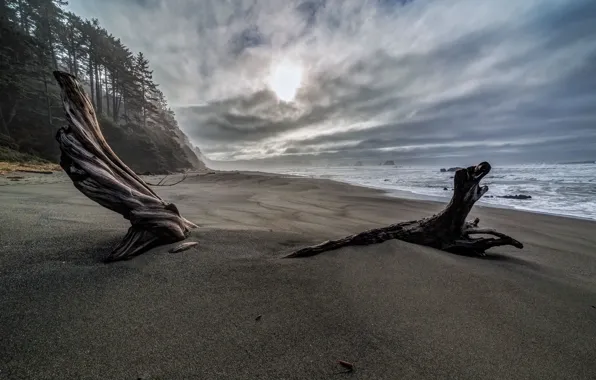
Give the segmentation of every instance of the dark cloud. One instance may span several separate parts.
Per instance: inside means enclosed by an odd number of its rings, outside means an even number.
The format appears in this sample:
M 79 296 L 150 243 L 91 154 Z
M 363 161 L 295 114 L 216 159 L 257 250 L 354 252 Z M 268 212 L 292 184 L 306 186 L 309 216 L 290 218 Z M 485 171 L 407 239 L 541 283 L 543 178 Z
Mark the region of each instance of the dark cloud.
M 257 25 L 250 25 L 243 30 L 232 37 L 229 42 L 231 51 L 232 54 L 237 55 L 242 54 L 245 50 L 262 45 L 267 43 L 263 35 L 261 34 Z
M 282 2 L 271 0 L 227 2 L 147 0 L 124 4 L 114 0 L 72 1 L 74 9 L 99 18 L 106 27 L 134 49 L 144 50 L 152 62 L 157 80 L 172 103 L 186 133 L 213 159 L 273 159 L 279 162 L 314 159 L 390 159 L 422 163 L 440 159 L 487 159 L 513 161 L 553 161 L 595 158 L 596 147 L 596 3 L 592 0 L 503 2 L 496 0 L 413 1 L 381 0 L 376 2 L 307 0 Z M 281 102 L 267 84 L 271 69 L 286 59 L 304 68 L 302 84 L 292 102 Z
M 301 15 L 305 20 L 305 28 L 311 27 L 316 23 L 317 17 L 318 12 L 325 7 L 327 1 L 323 0 L 308 0 L 297 3 L 296 9 Z

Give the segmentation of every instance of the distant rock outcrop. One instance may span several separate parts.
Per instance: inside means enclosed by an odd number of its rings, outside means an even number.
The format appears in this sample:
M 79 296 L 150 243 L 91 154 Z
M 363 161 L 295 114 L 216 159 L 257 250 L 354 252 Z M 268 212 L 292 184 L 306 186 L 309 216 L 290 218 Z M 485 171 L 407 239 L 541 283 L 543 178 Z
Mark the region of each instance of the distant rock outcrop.
M 577 161 L 565 162 L 561 163 L 562 165 L 566 165 L 583 164 L 596 164 L 596 160 L 586 160 L 584 161 Z
M 199 148 L 195 146 L 191 143 L 186 135 L 178 128 L 175 132 L 175 137 L 180 145 L 182 149 L 182 151 L 185 155 L 187 159 L 191 164 L 193 169 L 198 170 L 202 170 L 206 169 L 205 157 L 202 154 Z
M 356 166 L 363 166 L 363 162 L 362 161 L 358 161 L 353 165 Z
M 442 168 L 441 167 L 440 172 L 446 172 L 448 171 L 444 168 Z
M 386 166 L 394 166 L 395 164 L 396 163 L 392 160 L 389 160 L 385 161 L 383 165 Z
M 529 195 L 525 195 L 519 194 L 517 195 L 512 195 L 496 196 L 499 198 L 509 199 L 513 199 L 524 200 L 533 198 Z
M 210 165 L 209 167 L 210 162 L 208 158 L 203 154 L 199 148 L 191 143 L 189 143 L 189 145 L 196 156 L 200 162 L 200 164 L 196 166 L 199 169 L 209 169 Z
M 452 167 L 448 169 L 447 168 L 447 172 L 454 172 L 460 169 L 464 169 L 460 167 Z

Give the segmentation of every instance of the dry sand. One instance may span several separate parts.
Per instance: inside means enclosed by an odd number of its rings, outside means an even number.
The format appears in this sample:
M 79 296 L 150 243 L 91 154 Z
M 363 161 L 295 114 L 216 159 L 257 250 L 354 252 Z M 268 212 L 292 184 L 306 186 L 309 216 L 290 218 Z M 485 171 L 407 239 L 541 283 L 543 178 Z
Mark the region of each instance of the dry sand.
M 518 238 L 526 249 L 500 248 L 485 258 L 459 256 L 398 241 L 367 247 L 348 248 L 305 259 L 280 259 L 293 248 L 376 226 L 425 216 L 442 209 L 442 204 L 389 198 L 377 191 L 327 181 L 241 173 L 218 173 L 195 177 L 173 187 L 157 188 L 163 197 L 176 203 L 185 216 L 201 225 L 190 237 L 200 245 L 178 254 L 167 253 L 168 245 L 131 260 L 107 265 L 100 261 L 127 231 L 127 221 L 83 197 L 68 181 L 40 184 L 14 182 L 0 190 L 0 379 L 489 379 L 596 379 L 596 222 L 496 209 L 475 207 L 471 216 L 479 216 L 483 226 L 497 228 Z M 354 363 L 356 371 L 345 375 L 336 363 L 339 358 Z

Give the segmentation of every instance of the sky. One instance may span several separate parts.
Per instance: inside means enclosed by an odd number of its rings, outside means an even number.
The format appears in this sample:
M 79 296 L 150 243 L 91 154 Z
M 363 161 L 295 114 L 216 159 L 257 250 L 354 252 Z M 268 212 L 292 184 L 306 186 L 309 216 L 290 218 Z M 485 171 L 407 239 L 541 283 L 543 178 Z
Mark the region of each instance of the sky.
M 291 162 L 298 160 L 393 160 L 406 163 L 472 164 L 486 159 L 506 163 L 552 162 L 596 159 L 596 0 L 179 0 L 70 0 L 70 9 L 84 18 L 97 17 L 102 25 L 134 51 L 142 51 L 149 59 L 157 82 L 174 109 L 182 129 L 209 159 Z

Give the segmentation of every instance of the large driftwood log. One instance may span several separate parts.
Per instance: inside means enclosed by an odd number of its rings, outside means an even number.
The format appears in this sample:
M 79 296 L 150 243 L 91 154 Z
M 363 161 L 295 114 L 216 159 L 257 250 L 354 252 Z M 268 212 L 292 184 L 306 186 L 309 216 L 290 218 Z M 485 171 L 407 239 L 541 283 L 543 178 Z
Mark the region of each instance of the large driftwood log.
M 63 107 L 68 124 L 57 132 L 56 138 L 60 146 L 61 154 L 60 164 L 72 181 L 75 187 L 90 199 L 107 208 L 118 213 L 131 222 L 131 226 L 123 240 L 110 254 L 107 261 L 128 259 L 158 245 L 184 240 L 191 229 L 197 226 L 181 216 L 176 206 L 163 200 L 135 173 L 122 162 L 109 146 L 102 134 L 92 105 L 82 86 L 75 77 L 67 73 L 55 71 L 54 75 L 61 88 Z
M 290 258 L 312 256 L 324 252 L 348 246 L 373 244 L 395 239 L 431 247 L 446 251 L 457 253 L 484 255 L 487 249 L 498 246 L 510 245 L 520 249 L 524 247 L 522 243 L 506 235 L 491 229 L 478 228 L 479 218 L 470 223 L 465 221 L 474 204 L 488 191 L 488 186 L 480 186 L 481 179 L 488 174 L 491 169 L 490 163 L 483 162 L 478 165 L 458 170 L 454 177 L 454 192 L 451 200 L 445 209 L 440 213 L 424 219 L 398 223 L 385 227 L 372 229 L 340 239 L 327 241 L 317 245 L 300 249 L 286 256 Z M 484 237 L 480 235 L 490 235 L 494 237 Z

